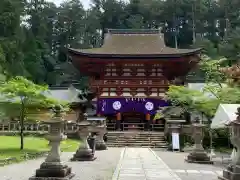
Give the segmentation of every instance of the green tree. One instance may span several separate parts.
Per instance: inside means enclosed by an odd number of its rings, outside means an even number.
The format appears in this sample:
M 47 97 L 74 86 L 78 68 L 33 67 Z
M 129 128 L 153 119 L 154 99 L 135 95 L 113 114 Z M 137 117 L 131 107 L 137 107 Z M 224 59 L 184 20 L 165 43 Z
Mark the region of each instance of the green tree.
M 7 78 L 11 77 L 11 76 L 19 74 L 24 75 L 23 55 L 21 51 L 22 47 L 21 48 L 22 38 L 22 32 L 20 24 L 21 24 L 21 17 L 24 13 L 24 0 L 4 0 L 0 1 L 0 40 L 1 56 L 1 64 L 2 72 L 0 72 L 5 74 Z
M 27 77 L 37 83 L 49 83 L 47 84 L 55 83 L 53 78 L 49 80 L 49 74 L 54 70 L 54 66 L 56 63 L 56 53 L 57 49 L 56 28 L 57 12 L 58 12 L 56 7 L 53 3 L 49 3 L 44 0 L 28 0 L 25 5 L 26 19 L 26 25 L 22 28 L 24 32 L 24 36 L 23 51 L 24 55 L 23 59 L 25 68 L 28 74 Z
M 185 109 L 185 111 L 190 113 L 194 111 L 197 111 L 202 113 L 206 116 L 208 117 L 212 117 L 214 115 L 219 103 L 219 100 L 214 99 L 216 98 L 211 98 L 207 97 L 204 93 L 197 90 L 193 90 L 188 88 L 184 86 L 173 86 L 175 85 L 171 86 L 170 85 L 169 89 L 166 94 L 167 95 L 167 99 L 175 106 L 179 106 Z
M 206 55 L 211 58 L 217 58 L 219 57 L 218 48 L 214 46 L 216 45 L 208 39 L 199 37 L 198 38 L 197 36 L 196 41 L 193 45 L 194 48 L 201 48 L 203 49 L 202 52 L 205 56 Z
M 200 65 L 200 69 L 205 73 L 205 79 L 206 83 L 214 83 L 222 87 L 222 82 L 223 84 L 226 79 L 226 77 L 221 71 L 221 66 L 222 68 L 225 61 L 226 63 L 226 58 L 219 58 L 215 60 L 216 59 L 210 59 L 209 57 L 205 56 L 203 56 L 201 61 L 199 65 Z
M 236 63 L 236 61 L 240 58 L 240 54 L 239 50 L 240 46 L 240 27 L 235 28 L 237 29 L 232 29 L 229 33 L 225 40 L 220 43 L 219 46 L 219 54 L 227 58 L 228 60 L 228 65 L 230 66 Z
M 27 108 L 31 107 L 38 108 L 50 108 L 56 105 L 58 102 L 52 99 L 45 96 L 44 94 L 48 89 L 48 87 L 35 84 L 31 81 L 28 80 L 23 77 L 19 76 L 13 78 L 1 85 L 0 91 L 4 96 L 5 97 L 7 102 L 13 105 L 11 106 L 17 108 L 20 110 L 20 129 L 21 145 L 20 149 L 22 150 L 24 147 L 24 121 L 26 118 L 26 112 Z

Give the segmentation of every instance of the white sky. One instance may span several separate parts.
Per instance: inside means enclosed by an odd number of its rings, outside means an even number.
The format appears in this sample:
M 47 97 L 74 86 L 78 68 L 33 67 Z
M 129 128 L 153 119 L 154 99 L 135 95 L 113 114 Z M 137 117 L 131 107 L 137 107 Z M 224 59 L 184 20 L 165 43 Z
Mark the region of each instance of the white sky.
M 91 0 L 80 0 L 82 3 L 85 9 L 88 9 L 90 6 Z M 48 0 L 46 1 L 53 2 L 57 5 L 59 5 L 63 2 L 66 1 L 70 1 L 68 0 Z M 127 2 L 129 0 L 123 0 Z
M 85 9 L 86 7 L 86 9 L 89 8 L 89 3 L 90 5 L 91 0 L 80 0 L 82 3 Z M 46 0 L 52 2 L 53 2 L 57 5 L 58 5 L 65 1 L 69 1 L 67 0 Z

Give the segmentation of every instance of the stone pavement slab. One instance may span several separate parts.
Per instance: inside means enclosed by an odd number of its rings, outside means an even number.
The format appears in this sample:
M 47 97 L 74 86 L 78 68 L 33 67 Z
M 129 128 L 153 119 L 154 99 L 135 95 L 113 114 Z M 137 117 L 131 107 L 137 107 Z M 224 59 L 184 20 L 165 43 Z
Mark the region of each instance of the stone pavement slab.
M 72 162 L 68 160 L 72 157 L 73 153 L 62 153 L 62 160 L 66 162 L 71 168 L 72 166 L 73 172 L 77 175 L 72 179 L 75 180 L 110 180 L 119 160 L 121 152 L 121 151 L 125 150 L 122 148 L 109 148 L 108 150 L 104 151 L 96 151 L 96 155 L 97 159 L 95 161 L 81 162 Z M 28 178 L 34 175 L 36 169 L 39 168 L 41 163 L 43 162 L 44 158 L 39 158 L 41 159 L 27 161 L 22 163 L 9 165 L 10 166 L 0 167 L 0 179 L 3 180 L 28 180 Z
M 217 176 L 222 175 L 222 171 L 224 167 L 225 166 L 220 164 L 214 165 L 198 164 L 185 162 L 184 159 L 188 154 L 188 153 L 171 152 L 165 151 L 155 150 L 155 152 L 179 177 L 183 180 L 201 180 L 204 178 L 210 180 L 218 180 Z
M 176 173 L 171 170 L 151 149 L 147 148 L 126 148 L 119 162 L 118 168 L 116 170 L 112 179 L 113 180 L 166 180 L 181 180 L 176 174 Z

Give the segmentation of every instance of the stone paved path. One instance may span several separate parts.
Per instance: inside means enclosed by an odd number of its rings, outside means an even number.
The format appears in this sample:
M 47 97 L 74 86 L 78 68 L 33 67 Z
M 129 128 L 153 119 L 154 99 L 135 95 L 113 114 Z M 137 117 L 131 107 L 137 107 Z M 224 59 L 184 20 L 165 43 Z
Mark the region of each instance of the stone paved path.
M 146 148 L 110 148 L 105 151 L 97 151 L 96 153 L 97 159 L 92 162 L 71 162 L 68 160 L 72 157 L 73 153 L 62 153 L 62 160 L 71 167 L 76 175 L 72 180 L 201 180 L 205 179 L 210 180 L 217 180 L 217 176 L 221 175 L 223 167 L 221 166 L 210 165 L 190 164 L 185 162 L 184 157 L 188 154 L 184 153 L 178 153 L 153 150 Z M 29 177 L 33 175 L 35 171 L 40 165 L 43 162 L 44 158 L 24 162 L 19 164 L 15 164 L 4 167 L 0 167 L 0 180 L 28 180 Z
M 197 164 L 193 164 L 185 162 L 184 159 L 188 154 L 188 153 L 169 152 L 160 150 L 155 150 L 155 152 L 171 169 L 183 180 L 201 180 L 205 179 L 210 180 L 218 180 L 218 176 L 222 176 L 222 171 L 224 167 L 227 164 L 223 165 L 222 163 L 218 162 L 215 161 L 215 165 Z
M 115 172 L 112 180 L 181 180 L 176 174 L 176 173 L 169 168 L 151 149 L 145 148 L 126 148 L 119 162 L 119 164 Z
M 87 162 L 71 162 L 68 160 L 72 157 L 73 153 L 62 153 L 62 160 L 71 167 L 72 167 L 72 172 L 76 174 L 74 178 L 71 180 L 110 180 L 115 169 L 119 161 L 120 155 L 123 150 L 123 148 L 109 148 L 108 150 L 104 151 L 96 151 L 96 154 L 97 158 L 95 161 Z M 9 165 L 10 166 L 0 167 L 0 180 L 27 180 L 34 174 L 36 169 L 39 168 L 41 163 L 43 162 L 44 158 L 39 158 L 41 159 L 27 161 L 22 163 Z

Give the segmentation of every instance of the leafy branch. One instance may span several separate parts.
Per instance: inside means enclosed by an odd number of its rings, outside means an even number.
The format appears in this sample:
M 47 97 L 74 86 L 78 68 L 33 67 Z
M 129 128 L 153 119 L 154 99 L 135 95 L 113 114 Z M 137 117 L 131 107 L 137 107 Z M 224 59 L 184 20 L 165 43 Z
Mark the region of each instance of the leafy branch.
M 1 108 L 6 111 L 4 111 L 7 116 L 10 110 L 11 114 L 13 109 L 17 111 L 18 112 L 15 113 L 19 115 L 20 123 L 21 128 L 20 126 L 21 145 L 20 149 L 24 148 L 23 136 L 25 135 L 23 133 L 24 129 L 24 120 L 28 120 L 27 115 L 27 113 L 40 111 L 42 109 L 50 109 L 55 107 L 60 104 L 62 104 L 67 109 L 68 105 L 69 104 L 60 102 L 55 99 L 50 98 L 46 96 L 46 92 L 48 92 L 48 86 L 34 84 L 33 82 L 28 80 L 23 77 L 19 76 L 16 77 L 11 79 L 2 84 L 1 88 L 0 86 L 0 91 L 2 95 Z M 9 106 L 4 106 L 7 104 Z

